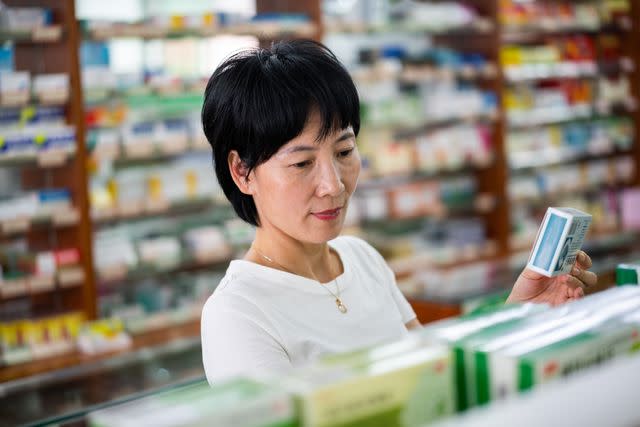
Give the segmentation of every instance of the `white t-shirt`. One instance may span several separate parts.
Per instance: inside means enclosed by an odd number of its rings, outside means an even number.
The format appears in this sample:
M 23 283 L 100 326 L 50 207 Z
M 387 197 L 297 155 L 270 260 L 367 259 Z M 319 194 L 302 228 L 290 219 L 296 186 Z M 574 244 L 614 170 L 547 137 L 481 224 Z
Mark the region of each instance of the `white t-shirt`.
M 210 384 L 235 375 L 268 371 L 281 374 L 293 367 L 305 364 L 325 354 L 347 351 L 401 338 L 408 334 L 405 324 L 417 316 L 396 285 L 394 275 L 380 254 L 363 240 L 353 237 L 341 236 L 328 243 L 339 255 L 345 271 L 337 278 L 341 299 L 348 310 L 346 314 L 340 313 L 333 297 L 324 286 L 336 293 L 335 281 L 324 284 L 304 277 L 243 260 L 232 260 L 224 277 L 203 308 L 201 323 L 203 362 L 207 378 Z

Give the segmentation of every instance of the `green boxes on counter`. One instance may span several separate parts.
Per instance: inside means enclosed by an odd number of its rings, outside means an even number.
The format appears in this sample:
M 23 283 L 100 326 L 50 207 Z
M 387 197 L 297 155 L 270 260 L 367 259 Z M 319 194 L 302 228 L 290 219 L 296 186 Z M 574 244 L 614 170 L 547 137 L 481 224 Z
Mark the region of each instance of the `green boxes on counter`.
M 193 427 L 225 426 L 242 427 L 294 427 L 298 425 L 293 402 L 289 394 L 278 389 L 251 380 L 239 379 L 218 386 L 210 387 L 206 381 L 202 381 L 112 407 L 94 412 L 89 415 L 89 427 L 127 427 L 132 426 Z
M 640 341 L 640 325 L 637 320 L 640 307 L 640 292 L 633 297 L 628 297 L 613 301 L 609 301 L 592 310 L 575 311 L 557 319 L 535 324 L 529 330 L 539 329 L 538 333 L 530 333 L 525 338 L 519 330 L 510 336 L 520 335 L 520 339 L 511 339 L 509 344 L 505 342 L 506 335 L 499 335 L 469 349 L 474 367 L 476 395 L 479 403 L 484 404 L 494 400 L 511 396 L 557 378 L 568 376 L 576 372 L 636 350 Z M 554 326 L 542 328 L 545 324 Z
M 419 331 L 420 338 L 425 342 L 433 342 L 445 344 L 451 348 L 455 369 L 454 373 L 456 398 L 456 409 L 460 412 L 474 405 L 476 399 L 471 395 L 472 386 L 469 382 L 470 374 L 464 348 L 461 344 L 469 337 L 479 333 L 506 325 L 517 324 L 529 317 L 546 311 L 549 306 L 537 304 L 527 304 L 523 305 L 503 305 L 492 310 L 485 310 L 455 318 L 442 320 L 431 324 Z
M 301 426 L 310 427 L 421 427 L 455 412 L 455 400 L 453 378 L 453 367 L 450 352 L 446 346 L 437 345 L 423 346 L 416 338 L 329 358 L 292 374 L 285 380 L 284 385 L 294 394 L 298 404 Z
M 636 262 L 619 264 L 616 269 L 616 282 L 617 286 L 630 284 L 635 285 L 640 285 L 640 259 Z

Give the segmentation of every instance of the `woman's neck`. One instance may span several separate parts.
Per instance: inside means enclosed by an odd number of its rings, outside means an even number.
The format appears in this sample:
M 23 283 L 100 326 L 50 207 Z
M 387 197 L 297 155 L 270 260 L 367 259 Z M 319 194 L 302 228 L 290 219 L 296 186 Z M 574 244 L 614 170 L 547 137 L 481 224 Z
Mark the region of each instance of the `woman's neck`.
M 332 251 L 326 242 L 317 244 L 313 243 L 305 243 L 279 232 L 271 232 L 259 226 L 256 232 L 256 236 L 249 251 L 243 259 L 269 267 L 278 269 L 325 283 L 330 281 L 342 273 L 342 266 L 338 255 Z

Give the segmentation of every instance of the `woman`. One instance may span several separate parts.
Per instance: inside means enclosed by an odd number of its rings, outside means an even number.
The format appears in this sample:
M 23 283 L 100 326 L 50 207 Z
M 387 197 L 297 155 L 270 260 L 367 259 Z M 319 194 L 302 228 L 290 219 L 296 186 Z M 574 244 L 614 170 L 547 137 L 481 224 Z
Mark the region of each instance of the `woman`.
M 222 281 L 203 309 L 201 326 L 204 368 L 210 383 L 238 374 L 262 371 L 282 372 L 328 353 L 341 352 L 403 337 L 409 329 L 420 327 L 414 312 L 395 284 L 394 275 L 378 252 L 362 240 L 340 235 L 351 195 L 355 190 L 360 170 L 360 161 L 356 141 L 360 125 L 358 95 L 349 74 L 326 47 L 311 41 L 278 42 L 270 48 L 239 53 L 226 60 L 213 74 L 206 89 L 202 117 L 205 134 L 213 149 L 216 176 L 239 217 L 256 227 L 255 239 L 243 259 L 232 261 Z M 551 279 L 525 269 L 514 286 L 508 301 L 531 301 L 557 304 L 583 296 L 583 286 L 596 284 L 596 276 L 587 270 L 592 261 L 582 252 L 573 274 Z

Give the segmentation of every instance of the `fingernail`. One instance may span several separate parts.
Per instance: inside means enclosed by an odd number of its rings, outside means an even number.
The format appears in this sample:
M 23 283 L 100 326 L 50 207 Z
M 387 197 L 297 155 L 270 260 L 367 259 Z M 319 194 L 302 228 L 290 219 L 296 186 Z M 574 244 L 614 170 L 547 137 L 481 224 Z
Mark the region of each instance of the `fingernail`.
M 572 272 L 573 275 L 577 275 L 581 274 L 581 270 L 577 267 L 573 267 Z

